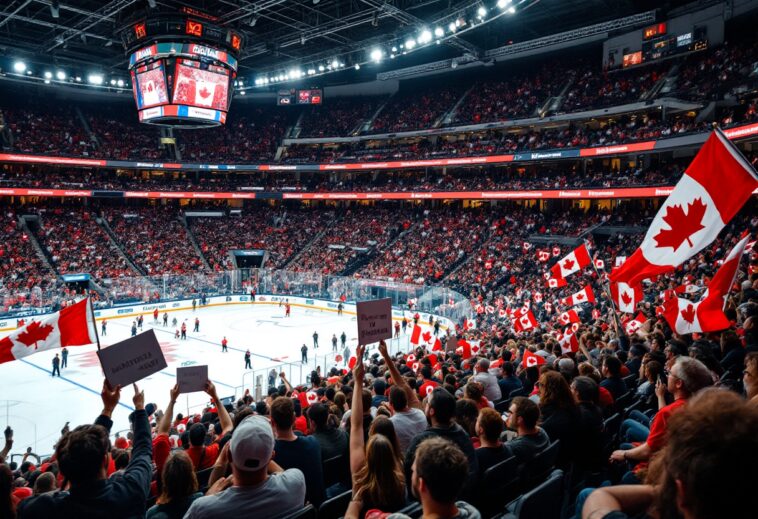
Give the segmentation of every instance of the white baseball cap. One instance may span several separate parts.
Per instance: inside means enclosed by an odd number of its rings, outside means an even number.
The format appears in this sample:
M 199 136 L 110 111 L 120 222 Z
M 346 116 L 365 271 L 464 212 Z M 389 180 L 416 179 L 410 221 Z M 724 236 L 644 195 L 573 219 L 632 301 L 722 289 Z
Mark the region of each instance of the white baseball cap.
M 274 437 L 271 425 L 265 417 L 253 415 L 246 418 L 237 426 L 232 435 L 230 450 L 233 463 L 238 470 L 245 471 L 256 471 L 266 467 L 271 459 L 274 447 Z

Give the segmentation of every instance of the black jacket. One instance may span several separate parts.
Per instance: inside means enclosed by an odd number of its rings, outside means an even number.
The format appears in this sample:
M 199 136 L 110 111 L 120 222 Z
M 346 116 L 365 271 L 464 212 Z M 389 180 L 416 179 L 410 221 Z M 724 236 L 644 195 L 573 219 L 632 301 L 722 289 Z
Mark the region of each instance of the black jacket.
M 143 518 L 145 514 L 145 506 L 149 493 L 152 474 L 152 446 L 149 422 L 145 410 L 138 410 L 133 413 L 134 435 L 132 457 L 121 477 L 95 481 L 68 491 L 60 491 L 29 498 L 21 502 L 18 509 L 18 519 L 45 519 L 49 518 L 62 519 L 124 519 Z M 110 431 L 113 422 L 107 417 L 100 415 L 95 422 Z

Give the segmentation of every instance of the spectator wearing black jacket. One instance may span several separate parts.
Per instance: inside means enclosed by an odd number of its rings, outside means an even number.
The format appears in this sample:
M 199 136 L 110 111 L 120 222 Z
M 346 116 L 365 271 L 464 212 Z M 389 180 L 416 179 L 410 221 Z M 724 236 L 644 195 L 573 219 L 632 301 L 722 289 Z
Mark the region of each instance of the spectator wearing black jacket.
M 602 368 L 602 373 L 605 378 L 600 384 L 600 386 L 608 390 L 614 398 L 614 401 L 618 399 L 627 392 L 627 387 L 621 375 L 621 362 L 618 358 L 611 356 L 606 356 L 603 361 Z
M 601 469 L 604 461 L 602 448 L 603 418 L 602 411 L 599 406 L 599 386 L 592 378 L 580 376 L 573 379 L 570 385 L 572 393 L 577 403 L 579 414 L 579 419 L 577 423 L 576 452 L 580 453 L 575 460 L 578 468 L 588 471 L 596 471 Z
M 434 437 L 442 437 L 456 444 L 468 458 L 469 477 L 463 495 L 468 496 L 472 487 L 476 481 L 479 470 L 477 457 L 468 433 L 455 422 L 456 401 L 454 396 L 441 387 L 435 387 L 427 402 L 425 412 L 431 424 L 429 428 L 414 437 L 406 453 L 404 461 L 404 470 L 406 477 L 406 482 L 410 483 L 412 479 L 412 469 L 417 447 L 425 440 Z
M 144 405 L 144 394 L 134 384 L 133 445 L 131 460 L 120 477 L 108 479 L 106 475 L 110 449 L 109 432 L 113 422 L 110 417 L 120 398 L 120 387 L 112 388 L 105 382 L 101 393 L 104 409 L 93 425 L 82 425 L 65 434 L 58 443 L 55 454 L 60 471 L 70 486 L 69 490 L 35 496 L 22 502 L 18 509 L 20 519 L 49 518 L 63 519 L 88 518 L 97 519 L 138 518 L 144 517 L 146 501 L 148 497 L 152 472 L 152 451 L 150 427 Z

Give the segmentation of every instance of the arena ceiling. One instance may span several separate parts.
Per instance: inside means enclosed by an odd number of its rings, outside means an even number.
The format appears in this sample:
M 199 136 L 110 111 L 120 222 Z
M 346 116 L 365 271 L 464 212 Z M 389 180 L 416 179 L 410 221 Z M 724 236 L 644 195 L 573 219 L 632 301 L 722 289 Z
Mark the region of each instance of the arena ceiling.
M 221 22 L 244 32 L 249 42 L 241 60 L 242 70 L 250 73 L 361 49 L 368 53 L 372 44 L 393 38 L 403 38 L 404 34 L 474 4 L 476 0 L 86 0 L 5 0 L 0 8 L 0 54 L 9 58 L 55 66 L 99 67 L 110 72 L 126 70 L 124 50 L 115 32 L 128 20 L 150 9 L 177 10 L 182 7 L 191 7 L 219 17 Z M 386 63 L 384 71 L 478 52 L 652 9 L 659 9 L 662 17 L 668 11 L 687 3 L 681 0 L 514 0 L 521 10 L 512 16 L 502 16 L 445 42 Z M 497 0 L 478 0 L 479 4 L 495 12 Z

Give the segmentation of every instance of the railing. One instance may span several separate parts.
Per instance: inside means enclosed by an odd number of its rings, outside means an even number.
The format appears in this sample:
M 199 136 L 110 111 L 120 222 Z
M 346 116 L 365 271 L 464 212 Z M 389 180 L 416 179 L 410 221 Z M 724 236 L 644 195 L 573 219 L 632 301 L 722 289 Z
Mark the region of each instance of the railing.
M 407 284 L 394 281 L 326 275 L 315 272 L 300 272 L 264 269 L 244 269 L 225 272 L 114 278 L 99 281 L 104 293 L 94 295 L 94 307 L 98 309 L 130 304 L 139 304 L 214 296 L 248 294 L 253 286 L 258 294 L 270 294 L 278 296 L 297 296 L 332 301 L 336 304 L 340 301 L 346 302 L 384 298 L 390 298 L 395 308 L 409 308 L 409 302 L 413 302 L 413 310 L 447 318 L 458 323 L 465 317 L 472 317 L 473 313 L 470 303 L 464 295 L 445 287 Z M 33 288 L 34 297 L 25 297 L 23 305 L 12 305 L 13 295 L 6 295 L 7 311 L 1 316 L 9 320 L 19 317 L 46 313 L 58 309 L 63 301 L 71 297 L 60 283 L 47 289 Z

